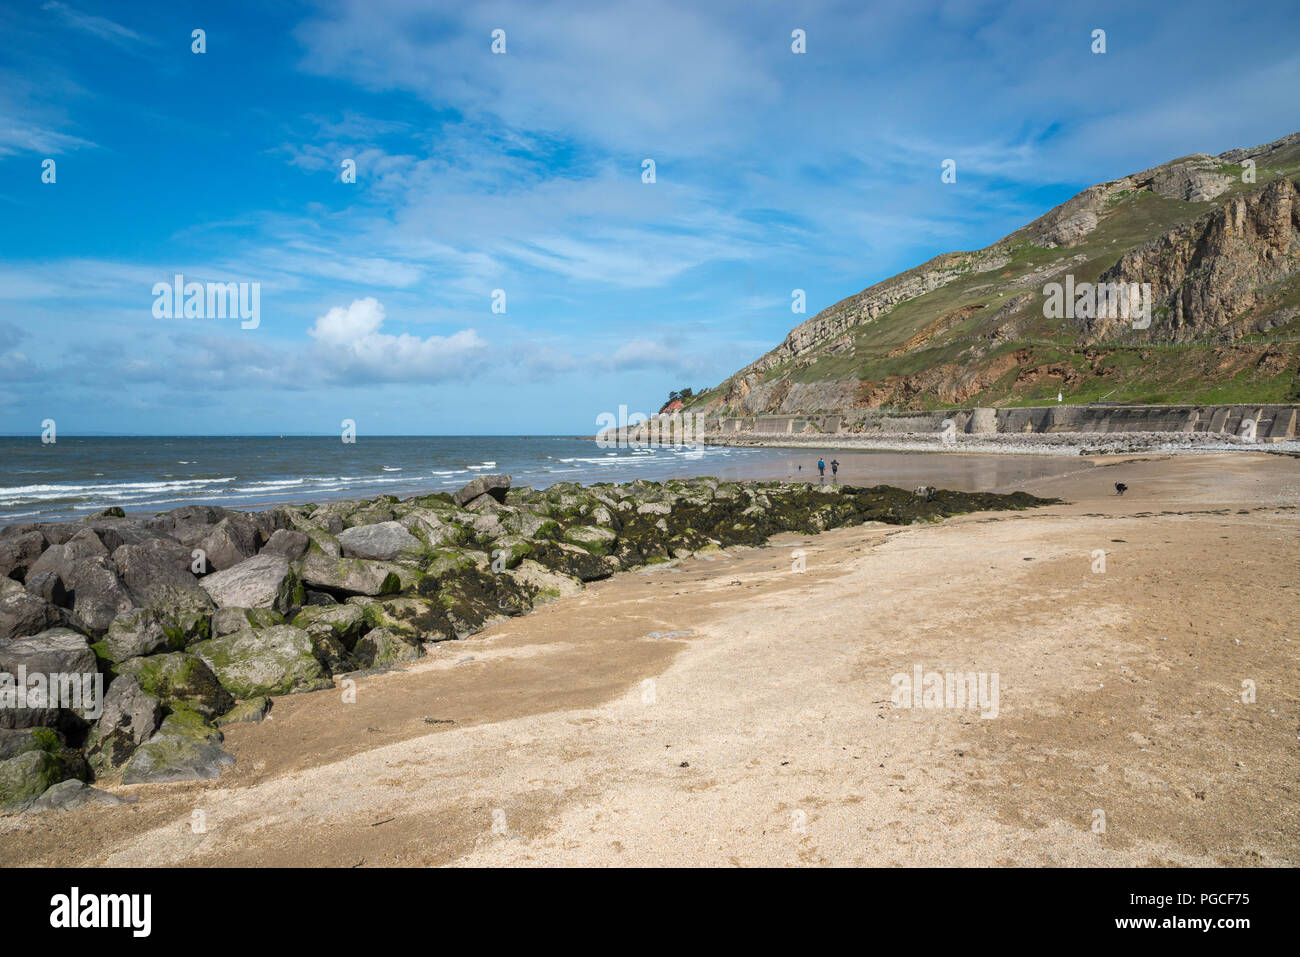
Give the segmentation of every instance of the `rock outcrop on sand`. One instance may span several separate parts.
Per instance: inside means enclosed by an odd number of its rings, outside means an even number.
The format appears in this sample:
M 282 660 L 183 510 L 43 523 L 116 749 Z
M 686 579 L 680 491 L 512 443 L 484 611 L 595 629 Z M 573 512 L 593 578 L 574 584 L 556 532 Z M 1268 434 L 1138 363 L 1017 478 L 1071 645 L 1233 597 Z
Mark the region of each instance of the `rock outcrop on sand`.
M 464 638 L 494 621 L 577 592 L 587 583 L 636 566 L 671 561 L 710 548 L 760 545 L 778 531 L 811 533 L 873 521 L 904 525 L 977 510 L 1020 509 L 1044 503 L 1031 496 L 937 492 L 922 500 L 899 488 L 722 482 L 715 479 L 585 486 L 564 482 L 543 490 L 511 487 L 509 476 L 482 476 L 455 494 L 289 506 L 254 514 L 192 506 L 149 517 L 104 513 L 76 523 L 34 523 L 0 529 L 0 683 L 18 672 L 101 674 L 107 690 L 100 715 L 47 702 L 0 708 L 0 808 L 61 809 L 114 799 L 84 781 L 135 784 L 213 778 L 232 762 L 218 726 L 263 719 L 274 696 L 332 687 L 337 675 L 414 661 L 435 643 Z M 193 551 L 203 550 L 210 562 L 195 562 Z

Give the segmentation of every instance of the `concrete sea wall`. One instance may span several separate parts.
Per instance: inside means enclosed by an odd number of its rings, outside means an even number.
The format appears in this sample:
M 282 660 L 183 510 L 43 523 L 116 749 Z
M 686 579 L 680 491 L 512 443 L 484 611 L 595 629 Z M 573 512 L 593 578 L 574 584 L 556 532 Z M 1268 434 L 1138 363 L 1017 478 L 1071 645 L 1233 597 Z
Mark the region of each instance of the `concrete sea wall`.
M 937 432 L 953 429 L 966 434 L 1020 434 L 1081 433 L 1114 434 L 1133 432 L 1204 433 L 1238 436 L 1252 429 L 1256 441 L 1269 442 L 1296 438 L 1300 414 L 1300 405 L 1216 405 L 1140 406 L 1093 404 L 990 409 L 977 408 L 924 412 L 863 411 L 846 413 L 709 417 L 704 422 L 705 435 L 722 438 L 743 433 L 758 437 L 789 435 L 880 435 Z

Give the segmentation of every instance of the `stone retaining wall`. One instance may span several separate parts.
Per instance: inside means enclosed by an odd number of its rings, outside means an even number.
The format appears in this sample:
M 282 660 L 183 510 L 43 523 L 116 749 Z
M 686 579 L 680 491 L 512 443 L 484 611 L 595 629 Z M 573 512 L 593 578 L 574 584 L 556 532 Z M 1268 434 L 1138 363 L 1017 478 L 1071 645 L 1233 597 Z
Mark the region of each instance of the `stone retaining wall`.
M 983 408 L 920 412 L 859 411 L 850 413 L 708 417 L 704 430 L 710 437 L 749 432 L 755 435 L 886 434 L 941 432 L 950 418 L 960 432 L 972 434 L 1011 434 L 1060 432 L 1110 434 L 1134 432 L 1209 433 L 1240 436 L 1245 422 L 1254 421 L 1257 440 L 1272 441 L 1295 438 L 1300 420 L 1300 405 L 1134 406 L 1100 405 L 1061 405 L 999 409 Z

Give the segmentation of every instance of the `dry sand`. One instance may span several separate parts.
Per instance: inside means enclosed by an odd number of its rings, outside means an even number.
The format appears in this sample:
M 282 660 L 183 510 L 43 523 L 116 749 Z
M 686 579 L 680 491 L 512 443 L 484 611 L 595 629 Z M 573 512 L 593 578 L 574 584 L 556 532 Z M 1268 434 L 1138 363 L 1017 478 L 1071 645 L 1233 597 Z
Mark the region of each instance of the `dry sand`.
M 0 863 L 79 865 L 990 865 L 1300 865 L 1299 763 L 1300 462 L 1286 457 L 1244 454 L 1110 460 L 1020 484 L 1071 503 L 1022 513 L 985 513 L 923 527 L 866 526 L 618 576 L 523 618 L 510 620 L 399 671 L 359 680 L 355 705 L 335 690 L 277 699 L 270 720 L 228 729 L 227 744 L 239 762 L 217 782 L 119 788 L 139 799 L 131 806 L 0 817 Z M 998 673 L 999 713 L 894 708 L 890 678 L 919 664 L 927 670 Z M 805 551 L 806 572 L 791 571 L 795 548 Z M 1241 702 L 1244 680 L 1257 688 L 1256 703 Z M 1096 548 L 1106 551 L 1105 573 L 1094 572 Z M 1132 489 L 1120 499 L 1110 484 L 1121 479 Z

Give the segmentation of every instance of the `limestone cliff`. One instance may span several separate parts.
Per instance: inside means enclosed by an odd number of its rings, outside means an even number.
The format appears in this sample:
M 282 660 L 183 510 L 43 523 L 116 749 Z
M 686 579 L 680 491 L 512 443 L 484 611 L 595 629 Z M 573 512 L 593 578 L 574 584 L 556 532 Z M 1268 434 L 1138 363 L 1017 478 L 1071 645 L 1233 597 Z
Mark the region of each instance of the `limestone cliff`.
M 865 408 L 926 409 L 956 404 L 1015 405 L 1054 400 L 1059 391 L 1067 401 L 1294 401 L 1300 397 L 1300 140 L 1299 132 L 1260 147 L 1189 156 L 1087 189 L 984 250 L 944 254 L 831 306 L 794 328 L 779 345 L 718 386 L 697 396 L 689 408 L 698 412 L 831 412 Z M 1071 287 L 1123 283 L 1150 284 L 1150 323 L 1145 325 L 1111 313 L 1055 316 L 1045 306 L 1047 284 L 1068 281 Z

